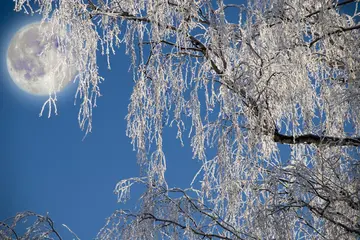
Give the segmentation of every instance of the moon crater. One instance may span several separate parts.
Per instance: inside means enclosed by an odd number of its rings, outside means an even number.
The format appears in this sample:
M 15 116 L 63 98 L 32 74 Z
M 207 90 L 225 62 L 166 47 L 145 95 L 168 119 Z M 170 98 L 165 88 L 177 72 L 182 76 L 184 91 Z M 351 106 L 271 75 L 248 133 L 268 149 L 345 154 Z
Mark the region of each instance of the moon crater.
M 61 91 L 73 78 L 76 72 L 74 67 L 70 64 L 66 54 L 65 48 L 60 52 L 57 37 L 51 38 L 50 42 L 45 42 L 40 28 L 48 28 L 48 24 L 33 23 L 21 28 L 13 37 L 7 51 L 7 65 L 9 73 L 12 79 L 18 87 L 28 93 L 35 95 L 49 95 L 47 94 Z

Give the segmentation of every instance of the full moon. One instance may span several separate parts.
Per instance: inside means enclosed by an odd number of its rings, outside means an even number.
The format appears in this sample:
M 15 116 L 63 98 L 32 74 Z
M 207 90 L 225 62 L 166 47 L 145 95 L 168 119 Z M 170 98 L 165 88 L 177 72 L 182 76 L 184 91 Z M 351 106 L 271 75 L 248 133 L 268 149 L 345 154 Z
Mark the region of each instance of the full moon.
M 7 68 L 12 79 L 17 86 L 24 91 L 30 94 L 39 96 L 61 91 L 73 78 L 75 74 L 74 68 L 68 63 L 64 51 L 60 50 L 57 38 L 55 37 L 50 42 L 45 42 L 40 30 L 40 23 L 32 23 L 21 28 L 13 37 L 7 51 Z M 43 23 L 42 28 L 47 27 L 47 25 Z

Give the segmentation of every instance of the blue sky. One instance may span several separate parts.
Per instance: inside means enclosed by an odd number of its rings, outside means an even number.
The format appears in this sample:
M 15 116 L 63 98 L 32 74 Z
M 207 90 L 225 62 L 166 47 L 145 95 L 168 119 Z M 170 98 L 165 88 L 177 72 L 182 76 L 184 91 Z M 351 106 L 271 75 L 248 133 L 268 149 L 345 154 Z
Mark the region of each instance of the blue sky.
M 49 213 L 59 231 L 65 240 L 71 238 L 61 224 L 66 224 L 82 239 L 93 239 L 105 222 L 105 218 L 118 208 L 131 208 L 140 194 L 140 189 L 132 191 L 132 198 L 128 205 L 117 204 L 116 197 L 113 193 L 114 186 L 119 180 L 130 177 L 139 176 L 139 169 L 136 163 L 136 153 L 132 149 L 129 138 L 125 136 L 127 107 L 133 86 L 132 73 L 128 72 L 129 66 L 129 57 L 124 54 L 124 49 L 120 49 L 112 59 L 112 71 L 107 70 L 105 57 L 99 56 L 100 73 L 106 80 L 100 85 L 103 96 L 99 100 L 93 115 L 93 132 L 82 141 L 84 134 L 79 128 L 77 121 L 78 106 L 74 106 L 75 85 L 71 86 L 59 95 L 58 108 L 59 116 L 38 118 L 44 98 L 30 96 L 18 89 L 12 81 L 6 69 L 6 51 L 12 37 L 22 26 L 41 19 L 39 17 L 13 12 L 13 1 L 4 1 L 1 6 L 1 18 L 0 25 L 2 34 L 0 40 L 1 61 L 0 86 L 0 195 L 0 220 L 14 215 L 18 212 L 28 210 L 43 214 Z M 188 187 L 195 173 L 200 165 L 192 157 L 191 149 L 187 147 L 181 148 L 179 140 L 175 140 L 176 128 L 168 128 L 164 130 L 165 138 L 164 145 L 168 168 L 166 175 L 169 185 L 175 187 Z

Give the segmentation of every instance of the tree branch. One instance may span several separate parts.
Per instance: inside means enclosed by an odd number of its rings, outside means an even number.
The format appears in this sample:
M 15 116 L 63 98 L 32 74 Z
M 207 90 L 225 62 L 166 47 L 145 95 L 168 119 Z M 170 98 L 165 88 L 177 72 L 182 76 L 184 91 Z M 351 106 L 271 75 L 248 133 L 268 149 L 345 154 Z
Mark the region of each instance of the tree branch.
M 8 229 L 10 229 L 13 234 L 17 240 L 19 239 L 19 238 L 15 230 L 7 224 L 4 222 L 0 221 L 0 225 L 2 225 Z
M 277 131 L 279 130 L 275 130 L 274 135 L 274 141 L 279 143 L 288 144 L 314 144 L 319 145 L 340 146 L 356 146 L 356 147 L 360 146 L 360 137 L 354 138 L 344 138 L 338 137 L 324 136 L 320 136 L 312 134 L 307 134 L 296 136 L 291 136 L 282 134 Z
M 340 6 L 346 5 L 347 4 L 356 2 L 356 0 L 348 0 L 340 3 L 334 4 L 333 4 L 325 9 L 328 10 L 333 8 L 336 8 Z M 308 18 L 321 12 L 322 11 L 324 10 L 318 10 L 316 11 L 315 11 L 305 16 L 304 19 Z
M 336 30 L 328 33 L 319 37 L 315 38 L 314 40 L 310 42 L 309 47 L 312 47 L 315 43 L 324 38 L 338 33 L 350 31 L 357 29 L 360 29 L 360 24 L 350 27 L 346 28 L 342 27 L 337 27 L 340 28 Z

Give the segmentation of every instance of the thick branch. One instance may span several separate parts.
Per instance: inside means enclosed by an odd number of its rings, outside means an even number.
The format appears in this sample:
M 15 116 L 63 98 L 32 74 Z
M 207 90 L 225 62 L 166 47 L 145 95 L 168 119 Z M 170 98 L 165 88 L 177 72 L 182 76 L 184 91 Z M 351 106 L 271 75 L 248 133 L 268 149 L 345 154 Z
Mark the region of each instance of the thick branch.
M 313 144 L 320 145 L 341 146 L 360 146 L 360 137 L 356 138 L 345 138 L 326 136 L 320 136 L 312 134 L 307 134 L 296 136 L 291 136 L 282 134 L 275 130 L 274 137 L 274 141 L 279 143 L 288 144 Z

